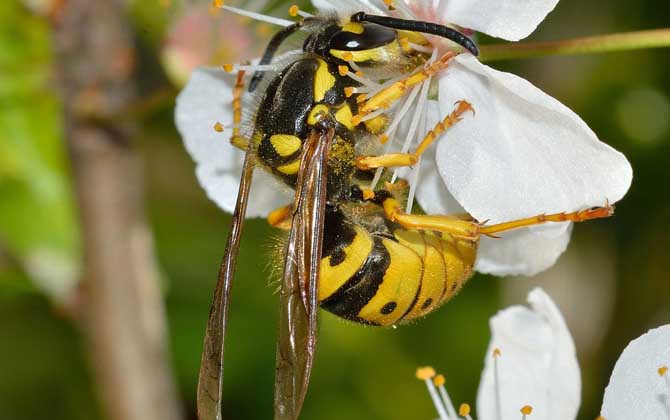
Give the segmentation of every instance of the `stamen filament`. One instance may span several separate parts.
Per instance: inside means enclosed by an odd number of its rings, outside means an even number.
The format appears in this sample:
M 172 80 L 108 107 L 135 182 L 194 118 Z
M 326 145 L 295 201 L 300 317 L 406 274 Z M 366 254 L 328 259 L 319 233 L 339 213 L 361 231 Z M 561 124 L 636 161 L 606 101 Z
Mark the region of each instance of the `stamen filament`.
M 362 73 L 356 74 L 350 71 L 346 72 L 346 76 L 366 86 L 373 87 L 378 87 L 379 85 L 378 83 L 374 82 L 373 81 L 362 76 L 359 75 Z
M 385 153 L 389 152 L 392 144 L 391 140 L 400 122 L 410 107 L 420 89 L 420 85 L 415 85 L 410 92 L 410 93 L 403 103 L 399 111 L 395 113 L 392 121 L 384 134 L 388 138 L 384 152 Z M 369 189 L 374 190 L 381 177 L 385 168 L 381 167 L 377 169 L 369 187 Z
M 419 52 L 428 53 L 432 53 L 435 49 L 431 47 L 418 44 L 412 42 L 408 42 L 408 46 L 414 50 Z
M 421 91 L 418 100 L 415 114 L 417 117 L 412 120 L 404 143 L 401 149 L 400 153 L 407 153 L 412 142 L 414 142 L 414 138 L 417 132 L 418 123 L 422 118 L 424 110 L 424 106 L 427 101 L 427 92 L 432 76 L 429 76 L 425 81 L 421 83 Z M 398 176 L 399 168 L 395 168 L 391 181 L 393 183 L 395 182 Z
M 238 71 L 251 71 L 249 72 L 259 71 L 263 72 L 268 71 L 273 71 L 278 69 L 277 65 L 270 64 L 266 65 L 232 65 L 232 70 L 226 70 L 227 72 Z
M 416 191 L 418 187 L 420 170 L 422 160 L 419 155 L 419 159 L 412 169 L 409 181 L 410 185 L 410 189 L 408 195 L 406 209 L 406 214 L 411 214 L 415 197 Z M 427 112 L 423 112 L 421 116 L 421 121 L 419 129 L 421 133 L 425 133 L 427 125 Z M 449 413 L 455 418 L 457 418 L 454 410 L 450 400 L 449 402 L 450 405 L 453 410 Z
M 238 8 L 232 6 L 215 4 L 216 7 L 244 16 L 260 21 L 285 27 L 294 24 L 294 22 L 289 20 L 261 14 Z
M 388 110 L 384 109 L 379 109 L 375 111 L 366 115 L 361 118 L 360 117 L 360 122 L 364 122 L 372 119 L 386 112 Z
M 440 420 L 450 420 L 448 416 L 445 408 L 442 403 L 434 385 L 432 379 L 435 375 L 435 371 L 430 367 L 425 367 L 423 368 L 418 368 L 416 374 L 417 378 L 424 381 L 427 387 L 429 393 L 436 409 L 438 413 Z
M 501 392 L 500 386 L 500 382 L 499 365 L 498 360 L 501 355 L 501 352 L 499 348 L 495 348 L 493 352 L 494 366 L 494 384 L 495 396 L 496 418 L 498 420 L 502 420 Z
M 454 406 L 449 396 L 445 386 L 445 381 L 443 375 L 437 375 L 434 381 L 437 387 L 443 403 L 447 410 L 450 419 L 457 419 L 457 414 Z

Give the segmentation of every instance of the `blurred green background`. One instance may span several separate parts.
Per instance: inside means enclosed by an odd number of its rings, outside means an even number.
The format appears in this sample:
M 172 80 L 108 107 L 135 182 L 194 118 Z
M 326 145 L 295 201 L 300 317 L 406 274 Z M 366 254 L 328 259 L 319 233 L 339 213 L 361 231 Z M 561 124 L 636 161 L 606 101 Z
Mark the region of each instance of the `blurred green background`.
M 634 180 L 630 192 L 617 206 L 615 218 L 577 225 L 568 251 L 554 268 L 532 279 L 475 276 L 456 299 L 423 321 L 397 329 L 378 329 L 349 324 L 322 312 L 318 355 L 304 411 L 304 419 L 430 419 L 436 416 L 423 384 L 413 378 L 416 366 L 430 364 L 445 374 L 453 400 L 473 403 L 489 337 L 488 318 L 504 306 L 524 302 L 526 291 L 540 283 L 562 308 L 576 341 L 583 373 L 583 402 L 579 419 L 592 419 L 597 415 L 611 370 L 624 345 L 647 330 L 670 321 L 670 189 L 670 54 L 667 49 L 575 57 L 542 58 L 491 64 L 526 78 L 576 111 L 602 139 L 624 153 L 634 166 Z M 80 264 L 79 226 L 64 142 L 60 103 L 54 80 L 51 26 L 45 16 L 48 0 L 0 1 L 0 419 L 103 419 L 80 327 L 71 314 L 78 300 L 77 281 Z M 173 99 L 189 68 L 208 59 L 234 61 L 257 54 L 269 29 L 255 26 L 250 36 L 240 32 L 248 28 L 229 17 L 208 15 L 206 2 L 171 3 L 148 0 L 131 2 L 130 13 L 139 53 L 139 90 L 143 98 L 158 98 L 140 116 L 140 128 L 135 143 L 142 160 L 148 219 L 153 230 L 167 314 L 170 354 L 180 396 L 189 418 L 195 418 L 194 400 L 203 334 L 219 262 L 231 219 L 208 200 L 195 179 L 193 162 L 185 151 L 173 123 Z M 258 253 L 270 246 L 273 233 L 263 220 L 248 221 L 242 242 L 227 350 L 227 377 L 224 392 L 227 419 L 262 419 L 271 417 L 277 301 Z M 596 0 L 588 2 L 564 0 L 529 39 L 548 40 L 670 26 L 670 3 L 656 0 Z M 205 25 L 183 23 L 193 8 L 205 10 Z M 199 51 L 203 31 L 216 42 Z M 285 16 L 286 4 L 274 8 L 274 15 Z

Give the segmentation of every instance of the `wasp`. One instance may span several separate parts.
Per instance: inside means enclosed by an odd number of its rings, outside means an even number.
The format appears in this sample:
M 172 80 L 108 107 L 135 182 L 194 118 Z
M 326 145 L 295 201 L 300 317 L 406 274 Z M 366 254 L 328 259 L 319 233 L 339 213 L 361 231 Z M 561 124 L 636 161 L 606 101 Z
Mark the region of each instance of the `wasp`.
M 404 153 L 379 153 L 389 118 L 387 110 L 413 87 L 446 68 L 456 53 L 478 54 L 477 46 L 469 37 L 454 29 L 434 23 L 367 14 L 363 11 L 343 16 L 309 16 L 285 28 L 272 36 L 259 65 L 271 64 L 282 43 L 299 32 L 305 34 L 301 53 L 277 61 L 277 71 L 255 73 L 247 85 L 256 98 L 256 107 L 249 117 L 250 132 L 244 134 L 236 127 L 231 138 L 232 144 L 246 151 L 235 211 L 207 325 L 198 389 L 198 410 L 200 419 L 220 419 L 224 356 L 224 341 L 231 290 L 254 167 L 271 172 L 294 191 L 294 201 L 268 215 L 269 224 L 288 230 L 284 246 L 284 265 L 281 277 L 279 337 L 276 356 L 275 419 L 297 419 L 305 397 L 316 348 L 318 307 L 351 321 L 374 326 L 392 326 L 425 316 L 453 297 L 472 275 L 480 235 L 494 236 L 504 231 L 547 222 L 587 220 L 612 215 L 610 205 L 569 213 L 548 214 L 491 225 L 480 223 L 467 215 L 429 215 L 404 212 L 408 191 L 407 182 L 384 182 L 370 189 L 372 179 L 379 168 L 411 167 L 437 138 L 473 110 L 466 98 L 455 104 L 453 111 L 428 131 L 414 151 Z M 425 35 L 438 36 L 453 42 L 455 47 L 432 61 L 420 46 L 428 43 Z M 356 94 L 362 73 L 384 81 L 374 94 Z M 245 85 L 244 73 L 240 71 L 234 92 L 233 107 L 237 124 L 242 119 L 241 98 Z

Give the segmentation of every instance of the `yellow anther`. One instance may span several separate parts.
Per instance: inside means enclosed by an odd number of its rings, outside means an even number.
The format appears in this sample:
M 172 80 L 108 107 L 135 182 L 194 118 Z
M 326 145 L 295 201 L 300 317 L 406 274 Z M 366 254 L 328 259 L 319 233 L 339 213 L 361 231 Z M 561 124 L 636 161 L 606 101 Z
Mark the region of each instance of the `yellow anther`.
M 434 385 L 435 383 L 435 386 L 443 386 L 445 383 L 445 378 L 442 374 L 437 374 L 433 380 Z
M 362 193 L 364 200 L 369 200 L 374 198 L 375 196 L 375 194 L 373 190 L 369 189 L 364 189 L 363 188 Z M 417 377 L 418 375 L 418 370 L 417 372 Z
M 499 348 L 495 347 L 497 348 L 494 348 L 493 353 L 493 357 L 496 358 L 501 356 L 501 352 Z
M 357 71 L 355 72 L 356 76 L 360 77 L 364 77 L 364 76 L 363 72 L 359 70 L 360 71 Z
M 395 10 L 395 8 L 392 0 L 383 0 L 385 5 L 386 5 L 389 10 Z
M 350 52 L 346 52 L 342 54 L 342 58 L 346 61 L 352 61 L 353 59 L 354 58 L 352 53 Z
M 606 420 L 606 418 L 602 416 L 597 416 L 595 420 Z
M 220 8 L 224 6 L 224 0 L 213 0 L 212 5 L 217 8 Z
M 399 43 L 403 50 L 407 52 L 408 51 L 411 49 L 409 45 L 409 41 L 408 38 L 404 37 L 400 37 L 402 38 L 399 38 Z
M 224 130 L 224 125 L 222 123 L 218 122 L 216 122 L 213 127 L 216 132 L 223 132 Z
M 471 409 L 469 404 L 465 403 L 462 403 L 459 408 L 459 416 L 464 417 L 470 414 Z
M 356 101 L 359 104 L 367 99 L 367 95 L 365 94 L 361 94 L 357 96 Z
M 234 69 L 234 68 L 233 64 L 224 64 L 223 67 L 224 71 L 228 72 L 226 73 L 231 73 Z
M 339 65 L 338 67 L 338 71 L 339 75 L 344 77 L 345 76 L 348 74 L 349 70 L 349 69 L 347 66 L 343 65 Z
M 387 134 L 382 134 L 379 138 L 379 140 L 381 144 L 385 144 L 388 141 L 389 137 Z
M 344 89 L 345 97 L 349 98 L 350 97 L 352 96 L 355 91 L 355 88 L 353 87 L 345 87 Z
M 298 6 L 299 5 L 293 4 L 295 5 L 290 6 L 288 10 L 289 15 L 293 17 L 296 17 L 298 14 L 300 10 Z
M 421 380 L 427 380 L 433 378 L 435 375 L 435 371 L 432 367 L 428 366 L 426 367 L 421 367 L 417 369 L 416 373 L 416 377 Z
M 523 415 L 529 415 L 531 414 L 533 409 L 532 406 L 528 405 L 526 405 L 522 407 L 520 411 Z
M 351 121 L 352 125 L 354 126 L 358 126 L 360 123 L 362 118 L 359 114 L 352 116 Z
M 664 376 L 668 371 L 668 366 L 661 366 L 663 367 L 659 367 L 657 371 L 660 377 Z

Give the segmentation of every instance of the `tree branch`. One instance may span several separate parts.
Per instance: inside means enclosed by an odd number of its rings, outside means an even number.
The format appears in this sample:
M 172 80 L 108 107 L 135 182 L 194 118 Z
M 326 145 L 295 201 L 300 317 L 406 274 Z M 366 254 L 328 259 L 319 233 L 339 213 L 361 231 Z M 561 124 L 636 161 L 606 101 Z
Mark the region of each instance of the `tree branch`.
M 143 215 L 141 183 L 137 157 L 131 144 L 134 128 L 133 121 L 101 120 L 90 116 L 119 114 L 135 97 L 132 78 L 135 63 L 130 24 L 125 19 L 124 1 L 66 0 L 54 18 L 55 45 L 59 80 L 63 101 L 66 135 L 83 233 L 84 273 L 84 291 L 83 324 L 88 336 L 90 355 L 106 417 L 111 420 L 178 420 L 182 418 L 166 351 L 166 320 L 154 260 L 152 238 Z

